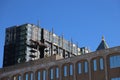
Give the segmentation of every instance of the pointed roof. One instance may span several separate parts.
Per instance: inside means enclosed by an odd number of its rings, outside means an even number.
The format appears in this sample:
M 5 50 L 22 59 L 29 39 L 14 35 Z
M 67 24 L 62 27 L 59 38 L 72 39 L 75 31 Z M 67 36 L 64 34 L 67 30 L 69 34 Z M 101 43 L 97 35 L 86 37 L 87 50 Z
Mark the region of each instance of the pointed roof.
M 104 36 L 102 36 L 102 40 L 97 49 L 96 50 L 106 49 L 109 48 L 109 47 L 106 42 L 104 38 Z

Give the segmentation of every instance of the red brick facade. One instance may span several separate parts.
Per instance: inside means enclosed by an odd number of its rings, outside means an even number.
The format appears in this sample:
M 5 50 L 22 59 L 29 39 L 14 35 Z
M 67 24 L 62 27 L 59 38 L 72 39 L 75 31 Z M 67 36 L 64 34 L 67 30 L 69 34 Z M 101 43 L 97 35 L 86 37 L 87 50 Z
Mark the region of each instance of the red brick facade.
M 115 48 L 104 49 L 106 50 L 101 50 L 85 54 L 78 56 L 65 59 L 59 58 L 58 54 L 51 57 L 38 60 L 29 62 L 16 65 L 8 67 L 7 67 L 0 69 L 0 80 L 31 80 L 31 77 L 32 79 L 33 80 L 39 80 L 38 77 L 38 73 L 40 70 L 40 80 L 51 80 L 50 78 L 50 69 L 53 69 L 53 78 L 52 80 L 111 80 L 111 78 L 113 78 L 120 77 L 120 66 L 119 66 L 115 68 L 110 68 L 110 56 L 116 55 L 120 56 L 120 47 L 113 47 Z M 78 74 L 78 63 L 81 63 L 81 74 Z M 101 71 L 100 66 L 100 61 L 101 57 L 103 60 L 103 68 Z M 96 60 L 96 66 L 97 70 L 95 72 L 94 69 L 93 60 Z M 66 66 L 66 71 L 67 76 L 64 75 L 64 66 Z M 58 75 L 56 73 L 56 68 L 60 69 L 57 72 L 60 74 Z M 87 62 L 87 67 L 85 67 L 85 62 Z M 28 74 L 28 79 L 26 78 L 26 74 Z M 70 75 L 71 71 L 73 74 L 74 75 Z M 57 79 L 56 76 L 58 76 L 59 77 Z M 86 73 L 85 70 L 85 69 L 87 69 Z M 71 67 L 70 69 L 70 65 L 72 65 Z M 46 74 L 45 75 L 45 76 L 42 75 Z M 119 62 L 118 63 L 119 65 Z M 32 74 L 32 77 L 31 76 Z

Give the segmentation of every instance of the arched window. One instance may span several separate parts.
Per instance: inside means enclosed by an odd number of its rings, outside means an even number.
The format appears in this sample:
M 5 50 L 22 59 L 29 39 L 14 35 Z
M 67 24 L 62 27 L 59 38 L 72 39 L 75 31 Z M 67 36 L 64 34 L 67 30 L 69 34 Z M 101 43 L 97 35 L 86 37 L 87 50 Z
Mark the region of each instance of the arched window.
M 77 69 L 79 75 L 80 74 L 82 73 L 82 65 L 80 61 L 77 65 L 78 71 Z
M 33 80 L 33 73 L 30 73 L 30 80 Z
M 73 71 L 74 73 L 73 68 L 73 64 L 71 63 L 67 63 L 69 64 L 65 64 L 63 67 L 63 76 L 65 77 L 69 76 L 73 76 Z
M 25 73 L 24 77 L 25 76 L 24 80 L 34 80 L 34 77 L 33 72 L 29 72 Z
M 28 80 L 29 78 L 28 73 L 26 73 L 25 76 L 25 80 Z
M 49 79 L 52 80 L 60 78 L 59 77 L 59 67 L 57 66 L 52 66 L 49 70 Z
M 56 66 L 54 66 L 50 68 L 49 71 L 49 79 L 52 80 L 60 78 L 59 77 L 59 68 Z
M 111 55 L 109 58 L 109 63 L 110 61 L 109 65 L 110 63 L 110 68 L 115 68 L 120 67 L 120 55 Z
M 104 68 L 104 62 L 103 58 L 100 58 L 99 60 L 100 66 L 100 70 L 103 70 Z
M 36 73 L 36 79 L 34 80 L 46 80 L 46 70 L 44 69 L 39 69 Z
M 88 71 L 88 62 L 86 61 L 84 61 L 84 72 L 87 73 Z
M 67 65 L 65 65 L 63 70 L 65 71 L 63 71 L 64 73 L 65 78 L 67 75 Z
M 80 61 L 76 64 L 77 68 L 76 66 L 77 70 L 76 68 L 77 71 L 77 74 L 88 73 L 88 61 L 86 60 L 82 60 Z
M 55 70 L 57 71 L 55 71 L 56 73 L 56 78 L 59 78 L 59 68 L 57 66 Z
M 93 61 L 93 70 L 96 71 L 97 71 L 97 60 L 95 58 Z
M 50 80 L 53 80 L 54 76 L 53 68 L 51 68 L 50 71 Z
M 37 73 L 37 80 L 41 80 L 41 72 L 39 70 Z
M 69 67 L 70 71 L 69 69 L 70 75 L 71 77 L 73 74 L 73 65 L 71 63 Z
M 93 71 L 97 71 L 100 70 L 100 71 L 104 70 L 104 65 L 105 67 L 104 62 L 104 58 L 101 56 L 97 56 L 99 57 L 94 57 L 96 58 L 92 59 L 92 69 Z
M 43 70 L 43 80 L 46 80 L 46 70 Z

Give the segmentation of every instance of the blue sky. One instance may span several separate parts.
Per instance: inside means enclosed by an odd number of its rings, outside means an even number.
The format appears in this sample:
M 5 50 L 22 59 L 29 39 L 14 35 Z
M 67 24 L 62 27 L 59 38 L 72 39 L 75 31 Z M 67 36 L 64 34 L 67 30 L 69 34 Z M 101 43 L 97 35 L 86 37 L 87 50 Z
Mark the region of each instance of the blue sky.
M 61 35 L 64 34 L 64 38 L 68 40 L 71 40 L 72 37 L 74 43 L 79 43 L 79 47 L 87 46 L 88 47 L 93 51 L 95 51 L 101 40 L 102 35 L 104 35 L 106 40 L 106 41 L 110 47 L 119 46 L 120 44 L 120 0 L 0 0 L 0 35 L 1 33 L 0 42 L 0 67 L 2 67 L 3 56 L 4 48 L 5 32 L 5 28 L 15 25 L 20 25 L 26 23 L 30 23 L 37 24 L 38 19 L 40 22 L 40 26 L 47 29 L 47 30 L 51 31 L 53 26 L 55 34 Z

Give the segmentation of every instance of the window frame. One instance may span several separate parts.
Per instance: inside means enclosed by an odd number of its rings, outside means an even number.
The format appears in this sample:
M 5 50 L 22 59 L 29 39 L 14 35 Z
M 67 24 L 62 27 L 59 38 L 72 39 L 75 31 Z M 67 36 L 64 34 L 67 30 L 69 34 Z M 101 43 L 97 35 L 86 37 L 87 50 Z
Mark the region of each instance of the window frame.
M 92 61 L 93 65 L 92 63 L 93 67 L 92 65 L 93 71 L 97 71 L 98 69 L 97 62 L 97 58 L 93 59 Z
M 82 74 L 82 62 L 78 62 L 77 65 L 77 74 Z
M 68 76 L 68 75 L 67 71 L 68 71 L 67 68 L 68 70 L 68 66 L 66 65 L 64 65 L 63 68 L 63 75 L 64 77 Z
M 109 65 L 110 69 L 115 68 L 116 68 L 120 67 L 120 63 L 119 64 L 115 62 L 120 62 L 120 58 L 120 54 L 117 53 L 113 55 L 109 55 L 109 60 L 108 58 L 109 62 Z M 112 61 L 111 62 L 111 60 L 112 60 Z
M 88 70 L 89 66 L 88 61 L 84 61 L 84 73 L 88 73 L 89 69 Z
M 24 75 L 24 80 L 29 80 L 34 80 L 34 72 L 30 71 L 29 72 L 25 72 Z M 31 73 L 32 75 L 32 79 L 31 78 Z
M 55 78 L 59 78 L 59 73 L 60 75 L 59 71 L 60 73 L 59 67 L 56 67 L 55 70 Z
M 73 67 L 74 65 L 73 64 L 69 64 L 69 75 L 72 76 L 73 76 L 73 70 L 74 72 Z
M 102 57 L 100 57 L 99 60 L 99 66 L 100 70 L 104 70 L 104 66 L 105 66 L 104 62 L 104 58 Z M 101 61 L 102 59 L 102 63 Z M 101 64 L 102 64 L 102 65 L 101 66 Z

